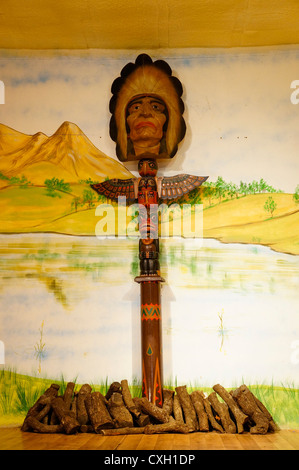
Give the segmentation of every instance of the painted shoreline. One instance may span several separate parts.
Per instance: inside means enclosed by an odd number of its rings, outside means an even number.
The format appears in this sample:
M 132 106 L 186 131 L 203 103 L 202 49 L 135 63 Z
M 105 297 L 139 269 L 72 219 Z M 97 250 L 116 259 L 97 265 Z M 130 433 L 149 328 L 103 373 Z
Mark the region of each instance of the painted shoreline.
M 257 246 L 262 246 L 270 249 L 277 253 L 281 253 L 294 256 L 299 256 L 299 242 L 296 244 L 292 244 L 278 239 L 277 242 L 267 243 L 261 243 L 250 240 L 250 237 L 243 234 L 239 238 L 233 235 L 218 234 L 214 234 L 210 230 L 208 235 L 204 235 L 202 239 L 210 240 L 208 239 L 215 240 L 225 245 L 230 244 L 237 244 Z M 16 231 L 6 232 L 0 231 L 0 236 L 21 235 L 41 235 L 46 234 L 59 235 L 73 237 L 83 237 L 97 238 L 102 241 L 105 240 L 118 240 L 118 235 L 110 235 L 106 237 L 100 237 L 92 233 L 81 233 L 62 231 L 46 230 L 48 231 L 33 231 L 29 230 L 27 231 Z M 187 238 L 181 237 L 183 239 L 187 240 Z

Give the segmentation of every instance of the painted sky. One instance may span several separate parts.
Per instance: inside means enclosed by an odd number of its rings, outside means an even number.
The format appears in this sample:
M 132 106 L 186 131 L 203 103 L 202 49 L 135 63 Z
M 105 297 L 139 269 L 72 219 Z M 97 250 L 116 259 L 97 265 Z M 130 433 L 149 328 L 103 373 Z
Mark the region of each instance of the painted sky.
M 299 105 L 291 103 L 291 83 L 299 78 L 299 49 L 292 47 L 214 50 L 147 51 L 154 59 L 163 58 L 171 65 L 173 72 L 181 81 L 184 87 L 185 117 L 187 125 L 187 133 L 176 157 L 166 165 L 161 165 L 161 174 L 175 174 L 182 171 L 202 175 L 209 175 L 212 182 L 220 175 L 227 181 L 239 182 L 263 178 L 270 184 L 287 192 L 293 192 L 298 183 Z M 12 52 L 2 51 L 0 58 L 0 78 L 5 86 L 5 104 L 0 105 L 0 122 L 24 133 L 33 134 L 40 131 L 51 136 L 65 120 L 76 123 L 98 148 L 111 157 L 115 158 L 115 146 L 109 135 L 109 105 L 111 84 L 126 63 L 134 60 L 141 51 L 129 51 L 45 52 Z

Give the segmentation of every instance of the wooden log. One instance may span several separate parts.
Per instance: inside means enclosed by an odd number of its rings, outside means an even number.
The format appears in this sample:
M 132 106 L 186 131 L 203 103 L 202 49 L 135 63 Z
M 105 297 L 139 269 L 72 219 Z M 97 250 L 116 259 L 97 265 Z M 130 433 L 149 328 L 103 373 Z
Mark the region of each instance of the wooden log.
M 59 424 L 59 420 L 54 411 L 53 410 L 52 408 L 49 416 L 49 424 L 52 425 L 57 425 Z
M 250 428 L 250 433 L 255 434 L 266 434 L 269 428 L 269 420 L 261 410 L 258 406 L 253 395 L 244 383 L 232 393 L 233 397 L 237 402 L 242 411 L 246 414 L 252 419 L 255 424 L 256 425 Z
M 121 393 L 121 384 L 118 382 L 112 382 L 105 396 L 106 399 L 109 400 L 113 393 L 117 392 Z
M 148 424 L 150 424 L 150 417 L 149 415 L 142 412 L 141 408 L 140 399 L 142 398 L 137 397 L 133 397 L 133 400 L 135 405 L 137 409 L 140 414 L 138 418 L 137 419 L 135 418 L 136 423 L 141 427 L 145 427 Z
M 244 431 L 244 424 L 249 421 L 248 420 L 248 416 L 242 412 L 231 395 L 219 384 L 217 384 L 213 386 L 213 390 L 224 400 L 234 416 L 237 424 L 237 429 L 238 433 L 243 433 Z
M 51 403 L 52 398 L 57 396 L 59 388 L 60 388 L 59 385 L 55 384 L 51 384 L 51 385 L 39 398 L 35 403 L 28 411 L 21 428 L 22 431 L 28 431 L 30 428 L 27 423 L 29 417 L 36 417 L 39 413 L 43 409 L 45 405 Z
M 49 412 L 50 414 L 51 408 L 51 404 L 49 403 L 44 406 L 44 408 L 35 416 L 35 420 L 36 419 L 44 424 L 48 424 Z
M 220 417 L 221 423 L 226 433 L 232 433 L 232 434 L 236 433 L 236 426 L 235 424 L 230 417 L 228 407 L 226 403 L 221 403 L 218 399 L 216 392 L 212 392 L 208 397 L 209 400 L 213 408 L 219 417 Z
M 94 431 L 94 429 L 92 425 L 91 424 L 87 424 L 85 425 L 81 425 L 80 428 L 80 432 L 83 433 L 93 433 Z
M 169 415 L 161 408 L 157 406 L 150 402 L 149 401 L 146 397 L 142 397 L 140 400 L 141 408 L 144 413 L 149 415 L 153 417 L 156 420 L 161 423 L 165 423 L 169 421 Z
M 51 411 L 51 407 L 50 405 L 48 413 L 40 420 L 38 420 L 44 424 L 48 425 L 49 423 L 49 419 Z
M 129 411 L 124 404 L 123 398 L 121 394 L 115 391 L 110 398 L 108 402 L 108 407 L 110 414 L 113 418 L 114 425 L 116 428 L 133 427 L 133 419 L 132 415 Z
M 204 399 L 204 395 L 199 391 L 193 391 L 190 395 L 192 403 L 196 412 L 198 420 L 199 428 L 200 431 L 205 432 L 209 431 L 209 423 L 208 416 L 205 409 L 203 401 Z
M 150 424 L 145 427 L 144 432 L 146 434 L 167 433 L 172 432 L 177 433 L 181 433 L 185 434 L 189 433 L 189 426 L 186 424 L 184 424 L 177 422 L 171 415 L 167 423 L 157 424 Z
M 77 398 L 78 392 L 76 391 L 75 390 L 74 394 L 70 409 L 72 417 L 73 416 L 76 420 L 77 418 Z
M 107 406 L 108 405 L 108 401 L 105 396 L 106 395 L 104 395 L 100 392 L 98 392 L 100 397 L 105 405 Z
M 55 413 L 53 409 L 52 408 L 50 413 L 49 420 L 49 424 L 51 425 L 55 425 L 59 424 L 59 420 Z
M 162 408 L 168 415 L 172 415 L 173 411 L 173 399 L 175 391 L 167 389 L 163 389 L 162 394 L 163 392 L 163 404 Z
M 90 395 L 92 390 L 91 386 L 89 384 L 86 384 L 82 385 L 78 393 L 77 398 L 77 407 L 76 418 L 80 425 L 83 425 L 87 424 L 89 419 L 88 414 L 86 408 L 85 401 L 88 395 Z
M 176 421 L 182 424 L 184 424 L 183 410 L 182 409 L 179 398 L 177 395 L 174 395 L 173 400 L 173 415 Z
M 122 435 L 133 434 L 143 434 L 145 428 L 143 427 L 127 427 L 129 428 L 125 428 L 105 429 L 101 429 L 98 433 L 106 436 Z
M 63 433 L 64 429 L 63 425 L 59 424 L 60 425 L 47 425 L 42 423 L 34 417 L 29 415 L 27 424 L 32 431 L 45 434 L 45 433 L 50 434 Z
M 76 433 L 80 429 L 80 425 L 78 421 L 71 416 L 69 416 L 69 411 L 66 407 L 62 397 L 57 397 L 53 399 L 52 400 L 51 405 L 60 423 L 63 427 L 66 434 L 72 434 Z
M 95 432 L 98 433 L 101 429 L 106 428 L 113 428 L 113 422 L 109 412 L 108 411 L 100 393 L 101 392 L 95 392 L 86 395 L 86 402 L 85 400 L 86 407 L 90 421 L 93 427 Z
M 122 380 L 121 383 L 121 388 L 122 394 L 124 401 L 125 404 L 129 410 L 136 419 L 140 416 L 140 412 L 138 411 L 132 398 L 131 393 L 129 389 L 128 382 L 127 380 Z
M 209 398 L 204 398 L 203 402 L 208 418 L 212 428 L 221 433 L 224 433 L 224 430 L 220 423 L 216 421 L 216 420 L 213 413 L 211 405 L 208 399 Z
M 183 410 L 185 422 L 188 426 L 190 432 L 197 431 L 199 428 L 196 413 L 186 386 L 185 385 L 183 386 L 179 386 L 175 388 L 176 392 L 178 396 Z
M 68 382 L 63 396 L 64 401 L 67 409 L 70 409 L 71 407 L 72 402 L 75 383 L 71 382 Z

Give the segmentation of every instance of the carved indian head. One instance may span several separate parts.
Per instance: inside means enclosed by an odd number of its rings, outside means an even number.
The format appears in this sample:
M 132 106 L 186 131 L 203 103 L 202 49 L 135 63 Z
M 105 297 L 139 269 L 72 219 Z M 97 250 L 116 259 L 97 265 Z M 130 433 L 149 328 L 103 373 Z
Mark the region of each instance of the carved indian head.
M 177 151 L 178 143 L 185 137 L 186 127 L 183 117 L 184 106 L 181 96 L 183 91 L 181 83 L 176 77 L 172 76 L 172 71 L 169 65 L 163 60 L 153 61 L 147 54 L 140 54 L 134 63 L 129 63 L 122 69 L 120 77 L 114 80 L 111 90 L 113 95 L 110 101 L 110 111 L 112 115 L 110 122 L 110 136 L 116 143 L 116 153 L 120 161 L 130 161 L 148 157 L 157 159 L 164 158 L 172 158 Z

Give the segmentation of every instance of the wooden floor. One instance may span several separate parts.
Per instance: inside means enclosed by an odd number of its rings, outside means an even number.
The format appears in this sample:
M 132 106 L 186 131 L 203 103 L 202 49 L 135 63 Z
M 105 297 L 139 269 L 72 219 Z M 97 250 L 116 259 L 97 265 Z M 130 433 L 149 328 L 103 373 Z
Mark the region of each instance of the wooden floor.
M 0 428 L 0 449 L 3 450 L 151 450 L 155 451 L 162 450 L 249 450 L 299 450 L 299 431 L 283 430 L 273 434 L 261 435 L 239 434 L 221 434 L 214 432 L 209 433 L 175 434 L 139 435 L 113 436 L 104 436 L 93 434 L 80 434 L 67 436 L 63 434 L 52 435 L 50 434 L 40 434 L 25 432 L 21 432 L 19 428 L 13 428 Z

